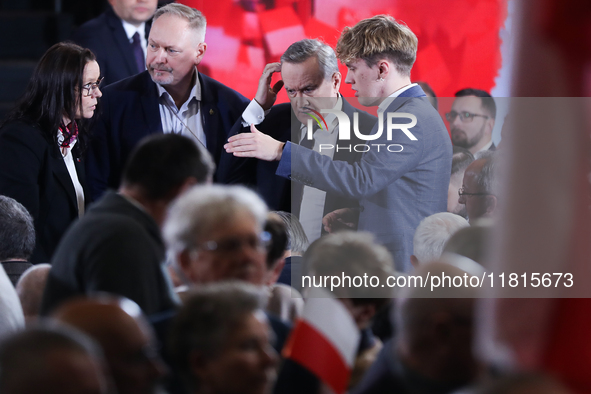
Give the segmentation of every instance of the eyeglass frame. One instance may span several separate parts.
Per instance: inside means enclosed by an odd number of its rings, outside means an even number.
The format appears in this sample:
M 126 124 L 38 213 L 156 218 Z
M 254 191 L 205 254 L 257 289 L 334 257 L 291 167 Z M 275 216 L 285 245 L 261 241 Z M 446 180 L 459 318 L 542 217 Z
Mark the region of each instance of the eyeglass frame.
M 458 189 L 458 193 L 459 197 L 466 196 L 486 196 L 493 195 L 494 197 L 494 194 L 490 193 L 468 193 L 464 192 L 465 187 L 463 185 L 462 187 Z
M 243 247 L 245 243 L 250 247 L 260 252 L 267 252 L 270 245 L 271 245 L 272 239 L 271 233 L 264 231 L 257 236 L 258 241 L 256 246 L 248 244 L 249 241 L 243 239 L 239 239 L 235 237 L 226 238 L 220 242 L 214 241 L 207 241 L 197 246 L 192 250 L 197 251 L 203 250 L 216 253 L 227 254 L 232 254 L 238 252 Z M 225 243 L 229 243 L 234 242 L 233 247 L 220 248 L 220 244 Z
M 88 83 L 84 85 L 83 85 L 82 89 L 86 91 L 88 93 L 83 96 L 85 97 L 91 97 L 95 91 L 95 90 L 100 88 L 100 85 L 104 79 L 104 77 L 100 77 L 98 81 Z
M 485 119 L 489 119 L 490 117 L 486 115 L 473 113 L 466 111 L 457 112 L 455 111 L 452 111 L 445 113 L 446 120 L 451 123 L 452 122 L 459 116 L 462 123 L 470 123 L 473 121 L 474 117 L 484 117 Z M 455 114 L 451 120 L 450 117 L 455 113 Z M 468 116 L 464 115 L 468 113 Z

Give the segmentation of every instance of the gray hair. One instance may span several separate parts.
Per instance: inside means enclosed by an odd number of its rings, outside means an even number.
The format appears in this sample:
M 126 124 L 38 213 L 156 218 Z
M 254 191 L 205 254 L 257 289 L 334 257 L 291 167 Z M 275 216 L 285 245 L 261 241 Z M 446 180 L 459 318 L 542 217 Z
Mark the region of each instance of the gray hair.
M 203 42 L 205 37 L 206 29 L 206 17 L 198 10 L 179 3 L 170 3 L 156 10 L 153 17 L 153 22 L 157 20 L 161 16 L 167 14 L 172 15 L 184 19 L 189 23 L 189 27 L 200 33 L 200 41 Z
M 170 346 L 173 359 L 177 368 L 190 386 L 195 390 L 200 386 L 196 376 L 191 373 L 190 358 L 191 353 L 197 351 L 202 357 L 213 358 L 227 341 L 231 332 L 241 321 L 246 315 L 261 310 L 264 306 L 264 297 L 260 288 L 243 282 L 227 282 L 200 286 L 191 290 L 173 323 Z
M 74 352 L 87 355 L 99 362 L 103 362 L 103 356 L 99 346 L 89 337 L 74 328 L 58 325 L 51 321 L 44 324 L 18 332 L 2 338 L 0 345 L 0 392 L 23 392 L 35 392 L 39 390 L 38 386 L 48 373 L 46 356 L 52 352 L 60 350 Z
M 268 211 L 265 203 L 254 191 L 242 186 L 204 185 L 206 186 L 196 186 L 180 197 L 171 207 L 163 228 L 163 236 L 169 250 L 176 253 L 192 249 L 197 246 L 196 241 L 205 237 L 214 229 L 226 224 L 234 219 L 239 213 L 248 213 L 254 218 L 261 229 L 264 225 Z
M 383 284 L 387 282 L 388 277 L 394 274 L 394 265 L 391 255 L 386 248 L 376 243 L 372 234 L 365 232 L 342 231 L 324 236 L 312 243 L 304 255 L 302 264 L 309 269 L 306 275 L 321 276 L 339 276 L 361 277 L 365 275 L 369 278 L 374 276 L 379 278 L 379 283 Z M 334 288 L 334 296 L 341 298 L 361 299 L 366 298 L 389 300 L 392 296 L 392 291 L 388 287 L 354 286 L 347 283 Z
M 309 245 L 309 241 L 301 224 L 297 217 L 292 214 L 288 212 L 280 211 L 274 212 L 282 219 L 287 229 L 288 235 L 288 244 L 287 249 L 290 250 L 292 255 L 301 256 L 305 252 Z
M 13 259 L 22 259 L 27 260 L 33 252 L 35 245 L 35 231 L 33 219 L 25 207 L 14 199 L 4 196 L 0 196 L 0 261 L 5 261 Z
M 498 190 L 498 185 L 495 174 L 495 167 L 496 169 L 495 160 L 495 153 L 492 151 L 486 151 L 481 153 L 477 156 L 476 160 L 484 160 L 485 162 L 479 174 L 475 177 L 475 181 L 481 191 L 487 193 L 496 194 Z
M 315 56 L 318 60 L 320 70 L 324 76 L 325 80 L 330 80 L 335 72 L 339 72 L 337 58 L 333 49 L 328 45 L 316 39 L 304 39 L 291 44 L 281 57 L 281 61 L 282 65 L 284 62 L 296 64 L 304 62 L 313 56 Z
M 463 173 L 468 166 L 474 161 L 474 157 L 470 151 L 464 148 L 456 146 L 453 146 L 452 164 L 451 173 L 452 176 L 459 173 Z
M 460 229 L 465 227 L 469 227 L 468 221 L 462 217 L 452 213 L 444 212 L 440 212 L 424 218 L 419 224 L 415 232 L 413 240 L 414 255 L 420 263 L 426 263 L 440 258 L 446 243 L 453 234 Z

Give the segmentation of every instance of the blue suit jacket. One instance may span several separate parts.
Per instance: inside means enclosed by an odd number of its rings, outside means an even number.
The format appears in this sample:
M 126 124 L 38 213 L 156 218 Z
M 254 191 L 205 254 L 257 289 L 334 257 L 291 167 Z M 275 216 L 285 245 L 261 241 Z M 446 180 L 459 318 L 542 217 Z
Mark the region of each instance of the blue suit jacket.
M 141 139 L 151 134 L 163 132 L 160 115 L 158 91 L 148 72 L 146 71 L 106 87 L 100 100 L 102 110 L 93 133 L 88 154 L 87 171 L 87 182 L 93 199 L 98 199 L 107 188 L 118 188 L 122 171 L 131 152 Z M 209 77 L 198 73 L 202 94 L 200 111 L 208 149 L 217 165 L 225 153 L 223 146 L 230 134 L 232 127 L 240 127 L 241 114 L 249 102 L 244 96 Z
M 384 129 L 381 137 L 365 144 L 385 144 L 379 151 L 374 147 L 362 155 L 361 161 L 353 164 L 332 160 L 308 149 L 288 143 L 285 148 L 277 173 L 295 181 L 327 191 L 358 199 L 360 204 L 359 230 L 374 233 L 377 242 L 384 245 L 393 255 L 396 269 L 405 272 L 411 269 L 410 259 L 413 249 L 412 243 L 415 230 L 422 219 L 435 213 L 445 211 L 447 206 L 447 194 L 451 171 L 452 151 L 451 141 L 441 118 L 425 98 L 423 91 L 418 85 L 405 91 L 389 105 L 384 114 Z M 410 130 L 418 141 L 411 141 L 401 130 L 394 130 L 390 141 L 386 139 L 387 113 L 400 112 L 414 114 L 418 123 Z M 396 153 L 388 152 L 385 147 L 392 144 L 403 145 L 403 151 Z M 376 124 L 371 134 L 378 132 Z M 398 123 L 408 123 L 403 120 Z
M 85 23 L 79 27 L 72 37 L 72 40 L 80 46 L 91 49 L 96 56 L 100 68 L 101 74 L 104 78 L 103 83 L 103 87 L 110 84 L 134 75 L 139 73 L 136 63 L 131 45 L 123 27 L 121 19 L 115 14 L 110 6 L 108 10 L 99 16 Z M 145 31 L 145 38 L 148 38 L 151 23 L 147 21 Z

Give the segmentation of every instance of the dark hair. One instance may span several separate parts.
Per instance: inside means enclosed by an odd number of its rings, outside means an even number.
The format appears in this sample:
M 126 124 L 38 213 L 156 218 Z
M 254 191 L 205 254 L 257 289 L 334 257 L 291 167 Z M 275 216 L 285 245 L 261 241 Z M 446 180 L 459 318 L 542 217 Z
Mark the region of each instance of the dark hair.
M 288 245 L 288 235 L 286 226 L 280 216 L 272 212 L 267 215 L 267 220 L 263 230 L 267 232 L 271 235 L 271 243 L 267 250 L 267 257 L 266 261 L 267 269 L 272 269 L 276 261 L 282 257 L 286 250 Z
M 12 259 L 22 259 L 27 260 L 32 253 L 35 246 L 35 231 L 33 219 L 25 207 L 14 199 L 4 196 L 0 196 L 0 241 L 0 262 Z
M 38 127 L 48 140 L 57 141 L 57 131 L 65 116 L 70 119 L 75 119 L 80 105 L 83 89 L 83 75 L 86 64 L 97 59 L 90 50 L 68 42 L 55 44 L 47 50 L 37 65 L 23 95 L 8 115 L 5 123 L 17 120 L 23 120 Z M 77 147 L 83 152 L 86 145 L 86 134 L 89 126 L 87 120 L 81 119 L 77 121 L 79 131 Z
M 460 90 L 455 93 L 455 97 L 459 97 L 474 96 L 481 98 L 481 104 L 484 109 L 489 113 L 493 120 L 496 118 L 496 104 L 494 100 L 491 95 L 487 92 L 483 90 L 471 88 L 466 88 Z
M 169 194 L 179 187 L 190 177 L 194 177 L 198 183 L 203 183 L 212 176 L 214 168 L 213 162 L 208 152 L 200 148 L 190 139 L 181 135 L 171 134 L 160 134 L 149 136 L 142 140 L 132 153 L 125 167 L 122 178 L 122 186 L 136 185 L 141 187 L 146 198 L 153 200 L 168 198 Z
M 452 162 L 451 175 L 458 173 L 465 170 L 475 159 L 472 153 L 468 150 L 464 148 L 456 146 L 453 146 Z

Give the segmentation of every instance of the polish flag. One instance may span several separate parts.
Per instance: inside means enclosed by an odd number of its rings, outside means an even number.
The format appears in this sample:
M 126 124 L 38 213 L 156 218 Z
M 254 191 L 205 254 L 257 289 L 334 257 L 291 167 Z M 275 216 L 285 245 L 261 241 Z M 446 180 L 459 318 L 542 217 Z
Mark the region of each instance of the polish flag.
M 307 369 L 314 374 L 337 394 L 345 393 L 347 389 L 351 372 L 353 367 L 360 338 L 360 334 L 352 317 L 343 304 L 336 299 L 324 289 L 314 288 L 310 292 L 305 305 L 302 318 L 298 320 L 283 350 L 283 356 L 294 361 Z
M 591 339 L 591 223 L 590 206 L 591 186 L 589 177 L 591 172 L 591 102 L 585 96 L 591 95 L 591 3 L 587 0 L 521 0 L 516 18 L 517 38 L 512 95 L 508 135 L 503 135 L 501 179 L 504 186 L 498 196 L 503 208 L 498 219 L 492 269 L 505 272 L 526 272 L 529 279 L 532 273 L 571 273 L 574 285 L 570 287 L 552 285 L 534 298 L 501 298 L 484 300 L 480 311 L 479 343 L 482 354 L 491 361 L 503 362 L 512 369 L 544 372 L 556 377 L 578 393 L 591 393 Z M 496 297 L 507 297 L 507 294 L 496 293 Z M 518 286 L 524 288 L 523 279 Z

